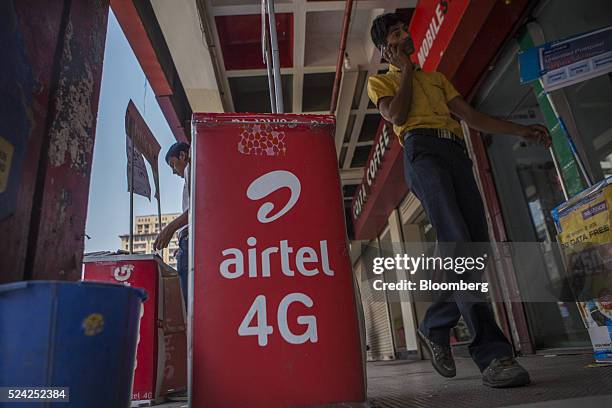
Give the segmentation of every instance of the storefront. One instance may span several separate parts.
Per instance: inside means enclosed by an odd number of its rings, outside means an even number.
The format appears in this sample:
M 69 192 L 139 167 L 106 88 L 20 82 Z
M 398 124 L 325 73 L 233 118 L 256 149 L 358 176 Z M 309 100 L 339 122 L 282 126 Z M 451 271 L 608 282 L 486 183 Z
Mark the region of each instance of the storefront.
M 611 25 L 612 18 L 605 0 L 572 1 L 561 0 L 536 2 L 518 1 L 506 2 L 488 1 L 475 6 L 468 1 L 441 2 L 435 1 L 419 1 L 410 25 L 419 63 L 426 70 L 436 70 L 444 73 L 471 104 L 486 113 L 522 123 L 546 123 L 555 139 L 555 156 L 564 169 L 562 183 L 577 190 L 584 186 L 576 165 L 561 144 L 558 124 L 539 85 L 522 85 L 519 79 L 518 54 L 521 49 Z M 531 353 L 543 350 L 588 347 L 589 341 L 574 302 L 521 302 L 539 289 L 556 287 L 565 277 L 560 255 L 556 249 L 556 232 L 549 211 L 563 200 L 563 193 L 550 153 L 542 147 L 525 143 L 517 137 L 481 134 L 463 126 L 486 207 L 492 241 L 540 243 L 538 260 L 528 259 L 539 264 L 537 277 L 528 272 L 521 257 L 498 255 L 487 276 L 492 287 L 491 301 L 498 322 L 519 352 Z M 406 245 L 416 242 L 434 242 L 436 237 L 419 202 L 403 185 L 401 146 L 393 136 L 381 151 L 373 148 L 362 185 L 357 191 L 353 204 L 353 222 L 357 241 L 353 242 L 354 269 L 360 282 L 366 320 L 369 359 L 401 358 L 416 351 L 415 330 L 429 304 L 421 302 L 394 302 L 385 293 L 367 294 L 368 278 L 367 251 L 383 251 L 389 241 Z M 612 79 L 609 74 L 553 92 L 552 98 L 576 144 L 592 179 L 597 181 L 612 174 Z M 470 340 L 462 323 L 453 332 L 454 342 Z M 366 310 L 373 296 L 378 296 L 375 310 Z M 397 272 L 384 279 L 401 279 Z
M 556 241 L 556 233 L 550 210 L 565 199 L 549 152 L 540 147 L 527 144 L 515 136 L 481 135 L 491 169 L 493 180 L 501 208 L 508 240 L 514 242 L 543 242 L 540 260 L 542 273 L 535 276 L 522 271 L 529 270 L 520 263 L 534 261 L 514 257 L 514 271 L 520 292 L 527 300 L 532 293 L 557 284 L 566 276 L 556 245 L 545 245 Z M 540 2 L 531 12 L 532 22 L 521 27 L 520 34 L 506 43 L 497 60 L 495 67 L 476 91 L 473 103 L 478 109 L 498 117 L 524 123 L 546 123 L 557 143 L 564 143 L 561 127 L 551 111 L 549 103 L 538 83 L 521 85 L 519 78 L 518 52 L 529 47 L 612 25 L 608 2 L 593 0 L 578 2 L 560 0 Z M 552 92 L 552 99 L 575 142 L 592 180 L 598 181 L 612 174 L 612 77 L 607 74 Z M 525 302 L 524 307 L 531 342 L 536 350 L 581 347 L 590 345 L 575 302 Z M 555 151 L 557 160 L 564 169 L 562 181 L 571 193 L 586 187 L 573 160 L 561 147 Z
M 401 176 L 401 148 L 389 125 L 381 123 L 369 158 L 366 165 L 366 170 L 362 184 L 357 190 L 353 201 L 352 212 L 358 240 L 352 242 L 351 249 L 353 268 L 360 291 L 366 325 L 365 329 L 368 360 L 384 360 L 415 357 L 417 352 L 414 312 L 413 302 L 403 302 L 392 298 L 387 292 L 374 290 L 372 281 L 382 278 L 385 282 L 396 281 L 403 278 L 398 271 L 387 271 L 381 276 L 373 275 L 370 260 L 381 255 L 398 243 L 404 242 L 401 219 L 397 208 L 405 197 L 409 194 Z M 421 209 L 417 200 L 415 208 Z M 416 240 L 422 241 L 419 235 Z

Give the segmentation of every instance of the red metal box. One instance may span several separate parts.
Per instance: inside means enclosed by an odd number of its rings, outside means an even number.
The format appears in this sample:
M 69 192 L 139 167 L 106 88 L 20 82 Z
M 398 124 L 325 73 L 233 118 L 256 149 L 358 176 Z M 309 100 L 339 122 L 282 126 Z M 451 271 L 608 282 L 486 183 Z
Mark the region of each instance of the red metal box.
M 185 308 L 176 271 L 164 263 L 158 256 L 150 254 L 144 255 L 104 255 L 88 256 L 84 258 L 83 280 L 118 283 L 145 290 L 149 298 L 143 305 L 132 395 L 132 401 L 161 401 L 168 392 L 186 388 L 187 381 L 186 334 Z

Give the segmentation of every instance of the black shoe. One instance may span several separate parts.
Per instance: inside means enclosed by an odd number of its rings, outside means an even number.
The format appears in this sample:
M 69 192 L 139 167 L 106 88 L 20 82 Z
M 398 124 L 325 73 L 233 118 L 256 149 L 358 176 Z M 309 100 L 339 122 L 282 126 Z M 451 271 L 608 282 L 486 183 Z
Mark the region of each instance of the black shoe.
M 450 346 L 445 346 L 435 343 L 427 338 L 420 330 L 417 330 L 417 334 L 421 343 L 431 357 L 431 361 L 434 368 L 439 374 L 448 378 L 456 377 L 456 369 L 454 359 L 453 359 Z
M 495 388 L 503 388 L 524 386 L 530 383 L 530 377 L 528 372 L 512 357 L 503 357 L 498 359 L 494 359 L 486 369 L 482 372 L 483 384 Z
M 188 401 L 188 399 L 187 390 L 180 390 L 182 391 L 177 391 L 170 393 L 166 396 L 169 401 L 179 402 Z

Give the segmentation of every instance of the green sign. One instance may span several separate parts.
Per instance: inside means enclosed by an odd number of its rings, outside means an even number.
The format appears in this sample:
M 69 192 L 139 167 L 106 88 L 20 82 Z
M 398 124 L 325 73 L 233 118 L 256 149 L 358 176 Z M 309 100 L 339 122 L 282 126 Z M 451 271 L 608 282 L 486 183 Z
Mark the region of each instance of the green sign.
M 547 127 L 551 135 L 553 144 L 553 151 L 559 164 L 562 180 L 570 197 L 575 195 L 585 189 L 586 185 L 581 177 L 578 165 L 573 155 L 567 140 L 568 135 L 554 113 L 549 101 L 543 88 L 539 82 L 536 81 L 531 84 L 535 93 Z M 529 34 L 525 33 L 519 40 L 519 45 L 522 51 L 535 46 Z

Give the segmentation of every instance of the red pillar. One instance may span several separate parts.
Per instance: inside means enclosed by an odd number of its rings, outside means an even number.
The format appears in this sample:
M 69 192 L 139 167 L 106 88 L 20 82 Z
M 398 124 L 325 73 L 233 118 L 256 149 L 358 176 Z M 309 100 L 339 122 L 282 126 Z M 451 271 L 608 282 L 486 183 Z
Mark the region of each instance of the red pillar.
M 0 283 L 25 279 L 55 279 L 74 280 L 80 277 L 91 168 L 108 14 L 108 0 L 22 0 L 3 2 L 0 17 L 0 42 L 7 45 L 0 53 L 0 76 L 11 80 L 0 80 L 0 138 L 0 162 L 10 156 L 4 174 L 0 165 L 0 186 L 6 177 L 6 188 L 0 190 Z

